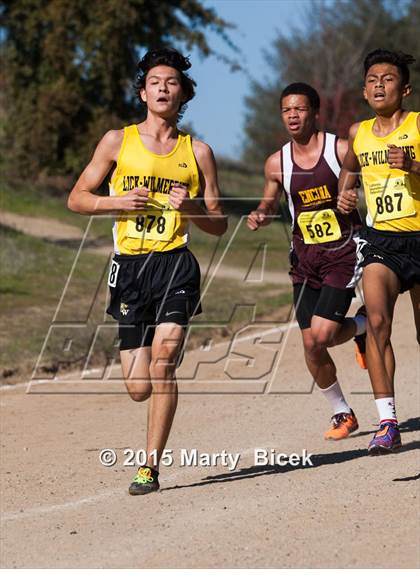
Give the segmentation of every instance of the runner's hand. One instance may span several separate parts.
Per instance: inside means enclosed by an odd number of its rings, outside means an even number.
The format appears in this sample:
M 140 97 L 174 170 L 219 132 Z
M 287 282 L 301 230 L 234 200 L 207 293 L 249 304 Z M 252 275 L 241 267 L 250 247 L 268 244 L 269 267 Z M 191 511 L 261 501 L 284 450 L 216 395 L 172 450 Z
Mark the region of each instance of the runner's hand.
M 247 224 L 248 228 L 254 231 L 258 229 L 261 225 L 265 225 L 268 224 L 269 220 L 267 217 L 266 213 L 265 213 L 261 210 L 253 210 L 249 215 L 247 220 Z
M 131 190 L 124 195 L 119 197 L 119 209 L 123 211 L 133 211 L 142 210 L 146 209 L 148 199 L 149 189 L 145 187 L 141 187 L 139 188 L 135 188 Z
M 357 207 L 358 197 L 357 193 L 353 190 L 344 190 L 338 195 L 337 202 L 337 208 L 340 213 L 344 214 L 348 214 L 352 212 Z
M 412 160 L 408 157 L 407 157 L 402 148 L 397 146 L 393 144 L 388 144 L 388 162 L 391 168 L 399 169 L 406 171 L 410 171 L 411 164 Z
M 178 185 L 174 185 L 171 189 L 169 195 L 169 204 L 176 210 L 182 211 L 186 211 L 189 201 L 189 194 L 186 186 L 180 184 Z

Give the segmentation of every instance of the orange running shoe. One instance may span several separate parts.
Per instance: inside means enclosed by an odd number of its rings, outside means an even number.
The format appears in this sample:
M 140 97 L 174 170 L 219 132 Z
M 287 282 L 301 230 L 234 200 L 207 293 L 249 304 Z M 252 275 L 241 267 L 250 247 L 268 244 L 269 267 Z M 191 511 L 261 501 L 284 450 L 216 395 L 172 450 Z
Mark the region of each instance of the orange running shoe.
M 357 363 L 361 369 L 366 370 L 368 369 L 366 355 L 366 333 L 354 337 L 355 347 L 355 356 Z
M 341 413 L 337 414 L 332 417 L 332 424 L 329 430 L 324 433 L 324 440 L 340 440 L 348 437 L 352 432 L 356 431 L 359 427 L 356 417 L 352 409 L 350 413 Z
M 354 337 L 355 347 L 355 357 L 358 364 L 360 368 L 366 370 L 368 369 L 366 357 L 366 332 Z M 367 317 L 365 305 L 361 305 L 357 311 L 355 316 L 362 315 Z

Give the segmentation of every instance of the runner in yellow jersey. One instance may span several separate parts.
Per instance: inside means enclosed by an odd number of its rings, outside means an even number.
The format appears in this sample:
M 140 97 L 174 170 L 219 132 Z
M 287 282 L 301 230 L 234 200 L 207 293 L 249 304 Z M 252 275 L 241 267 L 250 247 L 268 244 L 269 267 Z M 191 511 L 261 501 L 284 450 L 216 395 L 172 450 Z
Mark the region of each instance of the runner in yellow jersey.
M 375 118 L 355 124 L 350 129 L 349 148 L 340 174 L 338 208 L 344 213 L 348 213 L 356 207 L 357 195 L 353 188 L 360 171 L 368 209 L 366 238 L 360 249 L 363 269 L 363 284 L 368 320 L 367 349 L 367 362 L 380 420 L 380 428 L 369 445 L 369 452 L 374 455 L 395 450 L 402 446 L 395 409 L 394 390 L 395 360 L 390 340 L 394 307 L 399 294 L 410 289 L 418 340 L 420 335 L 420 113 L 405 111 L 402 107 L 403 99 L 411 93 L 408 64 L 414 62 L 412 56 L 379 49 L 367 55 L 364 63 L 365 71 L 364 96 L 375 113 Z
M 190 219 L 206 233 L 221 235 L 226 231 L 227 223 L 220 204 L 216 167 L 211 147 L 177 130 L 177 121 L 185 105 L 195 94 L 195 82 L 185 73 L 190 67 L 189 60 L 173 49 L 164 48 L 148 52 L 139 63 L 136 88 L 140 101 L 147 109 L 146 119 L 142 123 L 107 132 L 98 145 L 92 159 L 80 176 L 69 197 L 69 209 L 85 215 L 112 213 L 115 219 L 113 229 L 115 254 L 109 273 L 111 300 L 108 311 L 119 323 L 120 353 L 123 372 L 128 392 L 135 401 L 149 400 L 147 439 L 147 465 L 139 469 L 129 489 L 130 494 L 145 494 L 159 489 L 158 465 L 168 437 L 177 405 L 177 388 L 175 370 L 181 352 L 186 327 L 191 317 L 200 312 L 200 271 L 198 263 L 188 248 Z M 110 196 L 102 197 L 93 194 L 110 172 Z M 200 205 L 198 196 L 203 197 L 205 208 Z

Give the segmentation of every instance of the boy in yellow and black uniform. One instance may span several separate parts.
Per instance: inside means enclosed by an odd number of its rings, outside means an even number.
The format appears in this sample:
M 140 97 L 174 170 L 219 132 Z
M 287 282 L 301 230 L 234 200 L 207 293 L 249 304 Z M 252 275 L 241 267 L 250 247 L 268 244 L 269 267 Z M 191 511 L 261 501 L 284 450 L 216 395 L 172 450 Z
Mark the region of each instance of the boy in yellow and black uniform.
M 148 189 L 147 208 L 133 216 L 129 213 L 122 213 L 115 218 L 113 229 L 115 255 L 113 259 L 108 282 L 111 294 L 111 301 L 107 312 L 120 322 L 120 349 L 125 350 L 152 345 L 156 325 L 165 322 L 173 322 L 186 327 L 191 316 L 201 312 L 200 299 L 200 270 L 197 261 L 187 247 L 189 242 L 188 217 L 172 207 L 169 199 L 172 188 L 181 186 L 187 189 L 190 200 L 197 197 L 199 190 L 199 175 L 192 147 L 190 135 L 179 133 L 175 146 L 171 152 L 165 155 L 153 153 L 144 145 L 136 124 L 125 127 L 123 140 L 117 163 L 110 182 L 110 195 L 121 195 L 135 187 L 142 186 Z
M 411 289 L 416 282 L 420 282 L 420 260 L 417 253 L 420 249 L 419 235 L 420 229 L 420 176 L 411 171 L 410 165 L 415 161 L 420 161 L 420 138 L 418 125 L 420 112 L 408 112 L 398 127 L 387 135 L 380 137 L 374 134 L 373 127 L 376 119 L 367 120 L 360 123 L 353 144 L 353 149 L 359 161 L 368 210 L 366 222 L 368 227 L 366 244 L 363 248 L 363 267 L 378 260 L 390 268 L 400 279 L 400 293 Z M 389 150 L 400 148 L 400 163 L 394 165 Z
M 368 367 L 380 421 L 380 428 L 369 445 L 369 453 L 376 454 L 393 451 L 402 446 L 395 409 L 394 390 L 395 361 L 390 339 L 394 306 L 399 294 L 410 290 L 418 338 L 420 332 L 420 112 L 406 112 L 402 107 L 402 100 L 411 93 L 408 64 L 415 61 L 410 55 L 379 49 L 367 55 L 365 62 L 365 77 L 364 96 L 375 113 L 375 118 L 353 125 L 350 130 L 349 147 L 340 177 L 339 210 L 348 214 L 357 204 L 357 195 L 353 189 L 358 171 L 361 175 L 368 209 L 366 236 L 360 247 L 361 264 L 364 268 L 363 284 L 368 320 L 367 353 Z
M 195 95 L 195 82 L 185 73 L 190 67 L 189 59 L 170 47 L 148 52 L 139 63 L 135 88 L 141 102 L 147 108 L 147 116 L 143 122 L 107 132 L 98 145 L 92 159 L 81 175 L 70 195 L 68 205 L 73 211 L 88 215 L 110 213 L 114 216 L 113 236 L 115 253 L 108 279 L 111 295 L 108 311 L 119 322 L 120 354 L 123 373 L 129 395 L 136 401 L 150 400 L 147 429 L 147 464 L 139 469 L 129 489 L 131 495 L 145 494 L 159 489 L 158 466 L 168 438 L 177 405 L 177 388 L 175 370 L 180 358 L 187 324 L 192 316 L 200 312 L 200 271 L 198 263 L 189 249 L 189 222 L 193 223 L 202 230 L 213 235 L 223 235 L 228 225 L 221 207 L 215 162 L 211 147 L 176 129 L 185 104 Z M 110 172 L 110 195 L 105 197 L 96 196 L 95 192 Z

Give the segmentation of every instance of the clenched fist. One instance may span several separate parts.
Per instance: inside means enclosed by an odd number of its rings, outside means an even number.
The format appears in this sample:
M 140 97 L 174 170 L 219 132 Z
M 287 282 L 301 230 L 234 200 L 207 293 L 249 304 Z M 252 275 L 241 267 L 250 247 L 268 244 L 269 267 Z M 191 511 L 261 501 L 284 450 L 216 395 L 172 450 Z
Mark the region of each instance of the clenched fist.
M 186 186 L 180 184 L 178 185 L 174 185 L 171 189 L 169 195 L 169 204 L 176 210 L 182 211 L 186 211 L 189 201 L 189 194 Z
M 118 197 L 118 209 L 125 211 L 133 211 L 142 210 L 146 209 L 148 199 L 149 189 L 145 187 L 141 187 L 132 189 L 123 196 Z
M 391 168 L 399 169 L 405 171 L 410 171 L 412 160 L 404 153 L 403 149 L 392 144 L 388 144 L 388 162 Z
M 349 214 L 357 207 L 358 197 L 357 193 L 353 190 L 342 190 L 338 196 L 337 201 L 337 208 L 340 213 L 345 214 Z
M 258 229 L 261 225 L 267 225 L 269 221 L 265 212 L 261 211 L 263 210 L 258 210 L 251 211 L 249 215 L 248 214 L 247 224 L 248 228 L 254 231 Z

